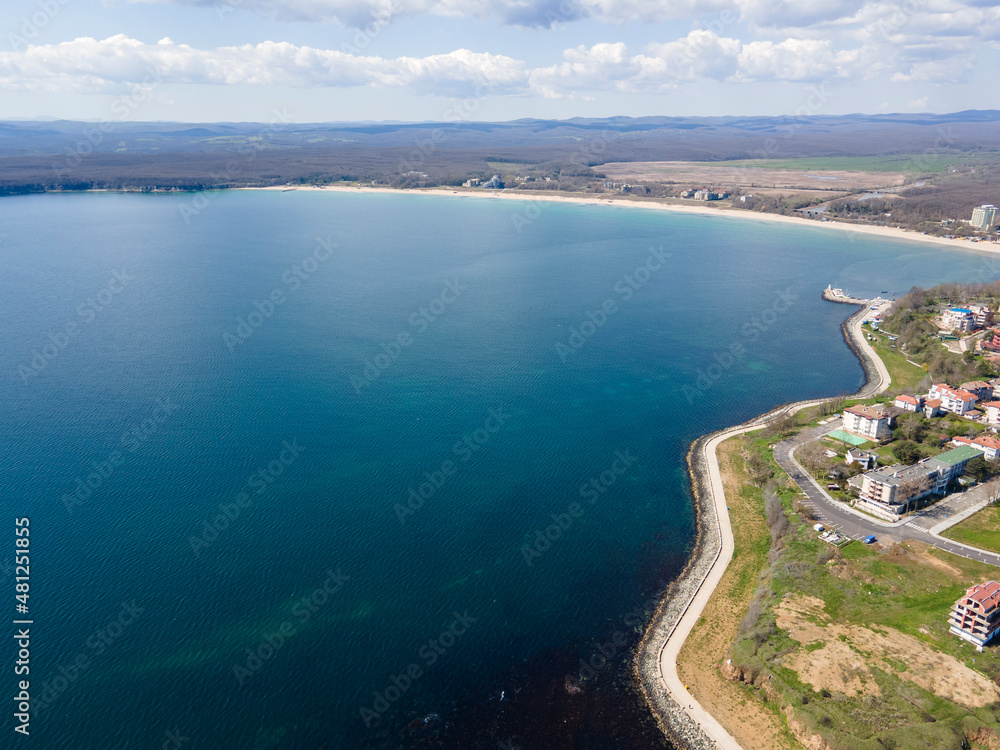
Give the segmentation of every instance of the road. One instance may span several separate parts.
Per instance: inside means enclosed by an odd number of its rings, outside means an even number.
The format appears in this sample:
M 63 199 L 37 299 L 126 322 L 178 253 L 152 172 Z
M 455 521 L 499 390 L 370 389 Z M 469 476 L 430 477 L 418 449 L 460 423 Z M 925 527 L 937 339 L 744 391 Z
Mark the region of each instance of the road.
M 965 492 L 952 494 L 937 504 L 894 523 L 884 522 L 854 509 L 845 503 L 834 499 L 825 490 L 795 459 L 794 452 L 799 447 L 841 427 L 840 419 L 802 432 L 794 437 L 775 446 L 774 457 L 779 466 L 787 473 L 806 496 L 805 503 L 814 509 L 818 521 L 850 538 L 859 539 L 872 535 L 881 543 L 913 539 L 966 558 L 976 560 L 1000 567 L 1000 555 L 984 551 L 940 536 L 942 531 L 987 505 L 992 485 L 980 485 Z

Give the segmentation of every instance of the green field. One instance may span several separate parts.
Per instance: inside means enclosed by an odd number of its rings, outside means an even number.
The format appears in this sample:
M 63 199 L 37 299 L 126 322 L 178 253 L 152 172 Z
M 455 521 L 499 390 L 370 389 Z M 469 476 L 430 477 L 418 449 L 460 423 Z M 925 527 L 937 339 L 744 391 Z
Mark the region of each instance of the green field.
M 793 524 L 781 544 L 781 555 L 770 555 L 759 576 L 769 587 L 763 614 L 734 644 L 729 655 L 744 675 L 750 675 L 768 704 L 776 704 L 812 734 L 821 736 L 830 747 L 857 750 L 984 747 L 967 741 L 970 734 L 981 731 L 1000 733 L 1000 706 L 968 707 L 931 692 L 908 678 L 918 668 L 899 655 L 893 658 L 868 654 L 851 633 L 866 632 L 890 636 L 891 629 L 913 637 L 936 653 L 947 655 L 995 681 L 1000 679 L 1000 648 L 992 647 L 981 653 L 948 632 L 948 610 L 970 584 L 997 577 L 998 569 L 915 543 L 894 544 L 888 538 L 871 547 L 853 541 L 840 551 L 820 541 L 812 530 L 812 521 L 795 513 L 794 499 L 798 494 L 779 471 L 780 494 Z M 866 663 L 866 684 L 876 686 L 875 694 L 818 690 L 792 666 L 796 654 L 812 654 L 835 640 L 844 641 Z M 829 623 L 828 637 L 799 643 L 775 624 L 776 608 L 788 598 L 815 597 L 823 602 L 823 621 Z M 852 670 L 849 664 L 830 663 L 828 671 Z M 927 680 L 927 667 L 921 673 Z
M 917 386 L 927 375 L 926 370 L 907 361 L 906 357 L 896 349 L 892 348 L 887 336 L 883 334 L 875 334 L 876 341 L 869 343 L 884 363 L 891 377 L 890 391 L 897 393 L 906 390 L 914 391 Z M 866 327 L 862 332 L 870 332 Z
M 992 506 L 982 510 L 944 532 L 943 536 L 968 545 L 995 552 L 1000 552 L 1000 507 Z
M 901 154 L 882 156 L 867 156 L 821 157 L 763 160 L 736 160 L 718 163 L 730 166 L 753 166 L 762 168 L 825 171 L 830 170 L 872 172 L 937 173 L 944 173 L 952 166 L 974 163 L 995 163 L 1000 160 L 1000 154 Z

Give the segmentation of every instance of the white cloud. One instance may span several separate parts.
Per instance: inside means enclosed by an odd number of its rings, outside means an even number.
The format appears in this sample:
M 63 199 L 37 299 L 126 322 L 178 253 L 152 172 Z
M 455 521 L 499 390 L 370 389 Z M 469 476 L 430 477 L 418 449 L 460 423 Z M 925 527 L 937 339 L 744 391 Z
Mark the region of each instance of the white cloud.
M 751 80 L 772 79 L 798 81 L 814 81 L 840 75 L 837 57 L 832 50 L 831 42 L 825 40 L 789 39 L 779 43 L 767 41 L 757 41 L 746 44 L 739 55 L 739 77 Z
M 962 80 L 972 66 L 974 59 L 972 54 L 966 55 L 957 55 L 935 60 L 925 60 L 912 63 L 905 72 L 897 72 L 891 77 L 892 82 L 948 83 Z
M 21 52 L 0 52 L 0 89 L 117 92 L 151 79 L 164 83 L 178 83 L 310 87 L 407 87 L 419 92 L 464 96 L 487 84 L 496 92 L 517 92 L 528 82 L 522 63 L 511 58 L 461 49 L 445 54 L 422 57 L 381 58 L 274 42 L 201 50 L 166 39 L 152 45 L 121 35 L 102 40 L 83 38 L 55 45 L 33 46 Z
M 459 49 L 447 53 L 417 57 L 385 58 L 272 41 L 202 50 L 166 38 L 153 45 L 120 34 L 100 41 L 86 37 L 58 44 L 32 46 L 22 51 L 0 52 L 0 90 L 124 93 L 154 82 L 170 84 L 239 85 L 303 88 L 356 87 L 404 88 L 413 93 L 461 97 L 489 94 L 584 98 L 599 92 L 639 93 L 664 92 L 693 81 L 750 82 L 813 82 L 880 77 L 897 82 L 947 82 L 960 79 L 973 63 L 974 55 L 918 46 L 885 49 L 869 44 L 841 50 L 830 40 L 790 38 L 779 41 L 743 41 L 700 28 L 677 40 L 648 45 L 642 52 L 632 52 L 624 42 L 609 42 L 566 49 L 560 62 L 531 69 L 525 62 L 503 55 Z

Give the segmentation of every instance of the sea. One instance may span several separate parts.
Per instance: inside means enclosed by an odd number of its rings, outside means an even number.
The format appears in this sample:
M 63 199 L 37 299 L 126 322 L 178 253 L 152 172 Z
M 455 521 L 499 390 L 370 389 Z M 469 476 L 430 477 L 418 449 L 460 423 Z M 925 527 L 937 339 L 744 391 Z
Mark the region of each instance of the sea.
M 820 300 L 829 284 L 859 296 L 905 292 L 914 285 L 993 279 L 999 271 L 986 255 L 823 227 L 615 206 L 322 191 L 230 191 L 194 195 L 90 193 L 10 197 L 0 200 L 0 295 L 2 582 L 10 624 L 3 654 L 4 746 L 88 750 L 127 748 L 351 749 L 358 748 L 667 748 L 630 675 L 634 650 L 656 601 L 690 556 L 695 526 L 685 456 L 692 439 L 794 400 L 851 393 L 864 383 L 862 369 L 843 341 L 840 324 L 855 308 Z M 29 596 L 16 600 L 15 532 L 22 517 L 29 530 Z M 30 737 L 16 735 L 18 694 L 28 681 Z M 14 673 L 23 647 L 12 635 L 25 626 L 30 632 L 25 673 Z

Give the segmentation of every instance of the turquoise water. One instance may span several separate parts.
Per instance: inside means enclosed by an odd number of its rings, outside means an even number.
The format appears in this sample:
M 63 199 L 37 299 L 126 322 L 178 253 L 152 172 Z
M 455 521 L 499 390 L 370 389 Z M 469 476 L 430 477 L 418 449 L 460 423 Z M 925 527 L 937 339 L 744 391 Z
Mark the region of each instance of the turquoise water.
M 48 748 L 204 747 L 209 748 L 500 747 L 654 747 L 657 736 L 627 684 L 628 651 L 639 634 L 647 603 L 685 563 L 694 529 L 683 456 L 692 438 L 791 400 L 853 391 L 862 383 L 862 369 L 843 343 L 838 326 L 852 308 L 821 302 L 820 290 L 831 283 L 857 295 L 995 275 L 978 255 L 815 228 L 612 207 L 545 205 L 517 230 L 510 216 L 525 204 L 431 196 L 249 192 L 212 195 L 192 214 L 192 196 L 95 194 L 9 198 L 2 202 L 2 391 L 3 510 L 13 539 L 13 517 L 31 517 L 33 743 Z M 598 665 L 576 691 L 581 659 Z M 612 642 L 607 667 L 593 656 Z

